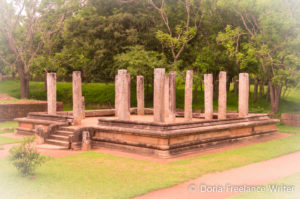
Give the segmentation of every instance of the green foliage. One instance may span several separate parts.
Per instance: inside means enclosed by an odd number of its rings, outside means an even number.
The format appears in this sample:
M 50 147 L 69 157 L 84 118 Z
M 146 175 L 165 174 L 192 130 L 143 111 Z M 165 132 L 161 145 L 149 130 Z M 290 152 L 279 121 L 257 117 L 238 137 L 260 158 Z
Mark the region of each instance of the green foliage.
M 15 146 L 9 150 L 10 154 L 9 160 L 17 169 L 23 176 L 33 175 L 35 171 L 35 169 L 46 161 L 46 157 L 40 155 L 40 153 L 34 148 L 33 143 L 35 139 L 35 137 L 25 137 L 23 141 L 20 146 Z

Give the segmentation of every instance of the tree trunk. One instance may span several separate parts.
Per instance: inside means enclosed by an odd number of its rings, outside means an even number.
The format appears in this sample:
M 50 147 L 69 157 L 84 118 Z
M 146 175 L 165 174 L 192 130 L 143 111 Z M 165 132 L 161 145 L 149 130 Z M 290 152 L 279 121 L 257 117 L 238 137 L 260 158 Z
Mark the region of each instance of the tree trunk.
M 281 93 L 282 88 L 279 86 L 273 85 L 271 81 L 269 81 L 270 94 L 271 108 L 271 112 L 273 113 L 277 113 L 279 109 L 279 105 L 280 101 Z
M 268 86 L 266 96 L 266 101 L 269 102 L 270 100 L 270 86 Z
M 44 91 L 47 92 L 47 73 L 45 73 L 44 82 Z
M 262 98 L 264 94 L 264 82 L 265 81 L 261 80 L 260 87 L 260 98 Z
M 194 93 L 193 98 L 193 102 L 197 102 L 198 94 L 198 85 L 199 84 L 195 83 Z
M 257 101 L 258 91 L 258 79 L 255 79 L 254 88 L 253 102 L 256 102 Z
M 28 75 L 25 73 L 23 68 L 21 64 L 19 63 L 18 65 L 17 63 L 17 67 L 19 75 L 20 81 L 20 85 L 21 99 L 27 99 L 29 95 L 29 75 Z
M 237 96 L 238 96 L 238 82 L 235 78 L 234 83 L 234 95 Z

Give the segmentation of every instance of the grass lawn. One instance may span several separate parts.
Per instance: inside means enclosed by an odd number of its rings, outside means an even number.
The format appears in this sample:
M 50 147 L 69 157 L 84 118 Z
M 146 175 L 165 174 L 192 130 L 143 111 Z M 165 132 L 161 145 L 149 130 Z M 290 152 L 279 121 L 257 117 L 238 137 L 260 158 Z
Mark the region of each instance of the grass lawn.
M 1 146 L 1 145 L 15 143 L 22 141 L 19 139 L 6 137 L 4 136 L 0 136 L 0 148 Z
M 52 159 L 38 169 L 35 178 L 24 178 L 19 176 L 15 169 L 9 163 L 7 159 L 0 159 L 0 188 L 1 198 L 8 198 L 37 199 L 48 198 L 79 199 L 83 198 L 87 199 L 104 198 L 129 198 L 159 189 L 171 186 L 200 176 L 207 173 L 224 170 L 236 167 L 240 167 L 251 163 L 273 158 L 285 154 L 300 150 L 300 128 L 282 126 L 278 128 L 283 132 L 290 132 L 296 134 L 286 138 L 244 147 L 220 153 L 206 155 L 168 163 L 157 163 L 144 160 L 139 160 L 94 152 L 88 152 L 66 157 Z
M 114 103 L 114 84 L 112 83 L 104 84 L 106 83 L 83 83 L 83 94 L 85 97 L 86 109 L 98 109 L 102 107 L 113 107 Z M 292 89 L 281 101 L 279 112 L 300 112 L 300 89 Z M 58 101 L 62 101 L 64 104 L 64 110 L 72 110 L 72 86 L 71 82 L 57 82 L 57 95 Z M 5 80 L 0 83 L 0 93 L 5 93 L 17 98 L 20 98 L 20 89 L 19 81 L 13 80 Z M 270 103 L 265 101 L 265 97 L 261 99 L 259 97 L 257 102 L 253 104 L 253 86 L 252 84 L 249 105 L 249 112 L 270 112 Z M 46 100 L 46 93 L 44 90 L 44 82 L 30 82 L 30 98 L 38 100 Z M 228 110 L 237 110 L 238 106 L 238 98 L 231 89 L 231 90 L 228 94 L 227 106 Z M 177 108 L 184 108 L 184 85 L 177 85 Z M 204 109 L 203 91 L 201 92 L 199 88 L 197 101 L 193 103 L 193 109 Z M 136 90 L 134 85 L 132 85 L 131 92 L 131 106 L 136 106 Z M 146 107 L 152 107 L 152 89 L 151 89 L 146 101 Z M 217 110 L 218 103 L 216 98 L 214 101 L 214 109 Z
M 259 199 L 271 199 L 269 198 L 276 199 L 295 199 L 299 198 L 300 194 L 300 173 L 296 173 L 287 177 L 274 181 L 268 184 L 264 185 L 266 191 L 258 193 L 259 192 L 244 193 L 230 198 L 235 199 L 254 199 L 252 198 Z M 274 186 L 275 185 L 281 185 L 294 186 L 294 191 L 290 192 L 276 192 L 272 191 L 272 186 Z
M 14 121 L 7 121 L 5 122 L 0 122 L 0 134 L 3 133 L 10 133 L 14 132 L 14 130 L 17 126 L 18 128 L 18 123 Z M 7 130 L 3 130 L 1 129 L 6 129 L 4 128 L 10 128 Z

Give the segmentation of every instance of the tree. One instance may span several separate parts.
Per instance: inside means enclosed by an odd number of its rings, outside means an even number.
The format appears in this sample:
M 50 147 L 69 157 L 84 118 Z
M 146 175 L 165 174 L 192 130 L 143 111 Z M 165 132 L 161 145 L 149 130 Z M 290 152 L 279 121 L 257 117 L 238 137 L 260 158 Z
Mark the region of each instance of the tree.
M 1 43 L 6 47 L 0 51 L 0 60 L 5 64 L 13 67 L 17 70 L 20 80 L 21 98 L 28 98 L 29 90 L 30 68 L 34 59 L 44 46 L 45 43 L 50 41 L 55 38 L 62 28 L 65 19 L 68 12 L 72 14 L 71 8 L 73 4 L 72 1 L 44 0 L 41 1 L 37 0 L 11 0 L 13 1 L 0 0 L 0 18 L 1 16 L 0 27 Z
M 240 20 L 242 24 L 242 30 L 246 33 L 247 37 L 248 48 L 251 49 L 259 61 L 261 70 L 267 79 L 270 90 L 270 95 L 272 111 L 274 114 L 279 110 L 279 105 L 282 89 L 289 86 L 297 76 L 297 67 L 299 64 L 300 20 L 299 1 L 266 0 L 265 1 L 257 0 L 243 0 L 239 1 L 235 0 L 229 1 L 220 1 L 219 5 L 226 9 L 232 10 Z
M 185 11 L 185 14 L 177 13 L 181 18 L 176 25 L 170 23 L 168 15 L 166 10 L 171 9 L 166 5 L 165 0 L 161 0 L 159 5 L 155 4 L 152 0 L 149 1 L 153 8 L 157 10 L 159 13 L 167 30 L 167 34 L 163 31 L 159 30 L 157 31 L 156 36 L 161 42 L 163 46 L 170 49 L 174 64 L 178 60 L 181 54 L 186 46 L 195 36 L 198 28 L 200 15 L 199 4 L 193 1 L 188 0 L 182 1 L 172 1 L 173 5 L 180 7 L 175 11 L 179 12 L 183 12 L 180 8 L 184 7 Z

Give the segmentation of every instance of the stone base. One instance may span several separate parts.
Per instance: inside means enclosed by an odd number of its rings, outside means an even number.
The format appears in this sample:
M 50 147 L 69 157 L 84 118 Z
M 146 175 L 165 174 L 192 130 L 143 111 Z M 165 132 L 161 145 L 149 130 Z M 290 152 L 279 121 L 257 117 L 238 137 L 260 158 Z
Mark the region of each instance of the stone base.
M 169 158 L 191 152 L 204 150 L 219 145 L 228 144 L 242 140 L 253 139 L 269 135 L 277 132 L 276 126 L 277 120 L 271 119 L 266 115 L 253 115 L 246 118 L 236 118 L 221 120 L 209 120 L 173 123 L 160 123 L 140 121 L 123 121 L 105 118 L 99 120 L 99 127 L 95 128 L 92 137 L 92 148 L 104 147 L 128 151 L 135 153 L 157 156 L 161 158 Z

